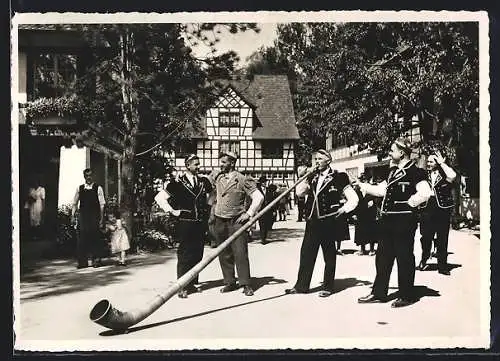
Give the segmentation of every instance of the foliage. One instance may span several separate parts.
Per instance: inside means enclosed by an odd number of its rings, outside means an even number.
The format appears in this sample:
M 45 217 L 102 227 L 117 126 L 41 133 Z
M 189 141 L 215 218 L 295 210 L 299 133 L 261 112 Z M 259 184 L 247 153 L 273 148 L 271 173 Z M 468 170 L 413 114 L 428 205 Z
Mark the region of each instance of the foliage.
M 72 221 L 71 217 L 72 205 L 64 205 L 58 208 L 57 217 L 57 223 L 56 244 L 59 252 L 63 255 L 73 255 L 76 249 L 76 241 L 77 237 L 76 230 Z
M 97 106 L 85 102 L 75 94 L 69 94 L 63 96 L 52 98 L 41 97 L 26 103 L 26 120 L 30 123 L 37 119 L 46 118 L 50 116 L 56 116 L 84 121 L 97 120 L 101 118 L 102 110 Z
M 198 128 L 197 119 L 203 114 L 205 105 L 213 101 L 218 85 L 215 79 L 229 77 L 238 58 L 233 51 L 216 56 L 214 46 L 219 40 L 217 36 L 224 29 L 232 33 L 249 30 L 258 31 L 256 24 L 105 24 L 83 25 L 65 27 L 81 34 L 90 46 L 90 51 L 83 56 L 86 67 L 71 90 L 86 107 L 94 106 L 101 110 L 101 117 L 86 120 L 114 128 L 122 135 L 123 145 L 121 178 L 123 187 L 121 210 L 126 223 L 131 225 L 141 191 L 146 183 L 142 180 L 153 178 L 154 174 L 148 174 L 147 159 L 156 150 L 161 154 L 176 147 L 176 143 L 189 136 L 187 130 Z M 206 58 L 196 58 L 190 49 L 198 42 L 208 45 L 213 50 Z
M 329 133 L 348 139 L 348 145 L 356 143 L 360 145 L 359 150 L 370 148 L 374 153 L 384 154 L 393 139 L 410 128 L 412 118 L 416 115 L 422 138 L 423 151 L 438 147 L 447 154 L 449 159 L 467 173 L 477 173 L 478 155 L 479 98 L 478 85 L 478 25 L 473 23 L 343 23 L 283 24 L 278 26 L 278 37 L 273 47 L 261 50 L 255 55 L 247 70 L 251 74 L 262 72 L 286 73 L 294 72 L 297 86 L 292 88 L 299 132 L 303 138 L 298 148 L 299 156 L 307 159 L 309 152 Z
M 137 243 L 137 249 L 140 251 L 144 251 L 151 252 L 158 251 L 164 249 L 170 249 L 174 248 L 174 243 L 172 237 L 168 235 L 163 232 L 153 229 L 146 229 L 138 236 Z

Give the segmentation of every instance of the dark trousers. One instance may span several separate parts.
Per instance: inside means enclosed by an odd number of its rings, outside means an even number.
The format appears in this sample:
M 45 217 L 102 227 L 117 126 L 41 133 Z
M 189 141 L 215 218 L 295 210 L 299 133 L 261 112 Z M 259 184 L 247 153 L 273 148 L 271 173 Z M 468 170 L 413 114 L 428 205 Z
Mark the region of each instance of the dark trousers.
M 309 291 L 310 284 L 320 245 L 321 246 L 325 263 L 324 273 L 323 288 L 333 292 L 336 264 L 336 252 L 334 222 L 331 218 L 323 219 L 311 219 L 307 221 L 305 232 L 301 248 L 300 257 L 300 262 L 297 281 L 294 287 L 299 291 Z
M 382 238 L 379 242 L 376 255 L 376 277 L 373 286 L 372 293 L 376 296 L 381 298 L 387 296 L 390 277 L 395 258 L 397 262 L 398 278 L 399 297 L 406 300 L 412 300 L 414 296 L 415 261 L 414 252 L 414 240 L 417 223 L 416 215 L 412 214 L 396 214 L 394 215 L 386 215 L 382 218 L 381 223 Z
M 438 270 L 444 270 L 447 266 L 448 243 L 450 224 L 451 208 L 443 209 L 438 207 L 435 197 L 431 197 L 428 202 L 427 206 L 423 212 L 420 226 L 422 253 L 422 261 L 425 262 L 429 259 L 433 241 L 435 234 L 437 238 L 436 245 L 437 250 Z
M 236 282 L 235 273 L 235 265 L 238 276 L 238 281 L 241 286 L 250 285 L 250 270 L 248 254 L 248 234 L 245 232 L 239 236 L 233 242 L 220 253 L 219 258 L 225 284 L 228 285 Z M 216 217 L 214 227 L 214 231 L 218 245 L 222 243 L 240 228 L 242 227 L 242 224 L 235 223 L 238 217 L 228 219 L 224 218 Z
M 79 219 L 79 226 L 77 242 L 77 260 L 79 266 L 87 266 L 89 257 L 93 261 L 102 257 L 104 252 L 104 242 L 99 226 L 99 216 L 92 215 L 88 216 L 81 215 Z
M 303 221 L 301 220 L 305 219 L 305 198 L 300 197 L 298 198 L 297 199 L 298 217 L 297 221 Z
M 274 218 L 271 210 L 270 209 L 269 214 L 264 214 L 259 220 L 259 227 L 260 237 L 261 241 L 266 241 L 268 233 L 272 228 L 274 222 Z
M 204 222 L 198 221 L 188 221 L 180 220 L 178 224 L 178 235 L 179 245 L 177 251 L 177 277 L 179 278 L 185 274 L 203 259 L 205 227 Z M 192 288 L 198 281 L 198 274 L 194 279 L 187 284 L 186 288 Z

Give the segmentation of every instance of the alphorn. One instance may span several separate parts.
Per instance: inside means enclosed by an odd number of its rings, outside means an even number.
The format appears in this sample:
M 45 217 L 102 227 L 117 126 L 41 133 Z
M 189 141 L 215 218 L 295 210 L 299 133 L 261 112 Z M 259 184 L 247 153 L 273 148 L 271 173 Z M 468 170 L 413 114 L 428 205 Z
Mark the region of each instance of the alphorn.
M 100 300 L 92 309 L 89 316 L 92 321 L 100 325 L 115 331 L 124 332 L 130 327 L 138 323 L 148 317 L 199 274 L 202 270 L 216 258 L 219 254 L 263 215 L 274 207 L 278 202 L 295 188 L 300 183 L 317 170 L 317 168 L 311 168 L 290 187 L 250 219 L 239 229 L 217 247 L 215 248 L 213 253 L 204 258 L 184 275 L 178 278 L 176 282 L 163 292 L 158 294 L 144 307 L 125 312 L 119 310 L 112 306 L 108 300 Z

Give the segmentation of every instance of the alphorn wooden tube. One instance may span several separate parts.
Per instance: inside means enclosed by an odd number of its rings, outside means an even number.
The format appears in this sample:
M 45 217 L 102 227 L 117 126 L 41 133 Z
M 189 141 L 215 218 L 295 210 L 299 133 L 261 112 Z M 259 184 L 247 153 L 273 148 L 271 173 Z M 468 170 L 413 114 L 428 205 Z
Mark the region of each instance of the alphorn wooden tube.
M 300 183 L 313 173 L 318 168 L 312 168 L 301 177 L 289 188 L 270 203 L 250 219 L 240 228 L 217 247 L 214 251 L 204 258 L 190 270 L 182 276 L 171 286 L 163 292 L 159 293 L 148 303 L 142 307 L 125 312 L 123 312 L 113 307 L 108 300 L 100 300 L 92 309 L 89 316 L 92 321 L 100 325 L 115 331 L 124 331 L 148 317 L 179 291 L 183 288 L 193 279 L 209 264 L 228 246 L 239 236 L 244 232 L 263 215 L 270 210 L 284 197 L 288 194 Z

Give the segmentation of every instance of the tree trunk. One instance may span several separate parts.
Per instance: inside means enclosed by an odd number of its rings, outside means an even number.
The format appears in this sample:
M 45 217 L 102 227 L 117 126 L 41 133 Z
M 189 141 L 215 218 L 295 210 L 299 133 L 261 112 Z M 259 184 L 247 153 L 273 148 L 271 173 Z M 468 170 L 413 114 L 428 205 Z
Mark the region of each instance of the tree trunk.
M 134 102 L 132 94 L 133 90 L 130 85 L 131 55 L 133 47 L 131 34 L 126 30 L 120 37 L 120 58 L 121 64 L 120 74 L 118 78 L 120 82 L 122 97 L 121 107 L 124 125 L 127 133 L 124 142 L 124 147 L 123 151 L 121 177 L 123 189 L 122 188 L 121 216 L 125 224 L 129 230 L 129 236 L 132 237 L 136 234 L 136 226 L 134 221 L 135 201 L 134 195 L 135 177 L 135 160 L 137 140 L 137 136 L 140 120 L 136 102 Z M 132 248 L 135 244 L 132 238 Z
M 125 143 L 125 147 L 122 158 L 121 177 L 122 188 L 121 211 L 121 216 L 124 223 L 127 227 L 129 231 L 129 237 L 133 237 L 135 233 L 134 214 L 135 209 L 134 188 L 134 184 L 135 174 L 134 170 L 135 156 L 135 139 L 129 139 Z

